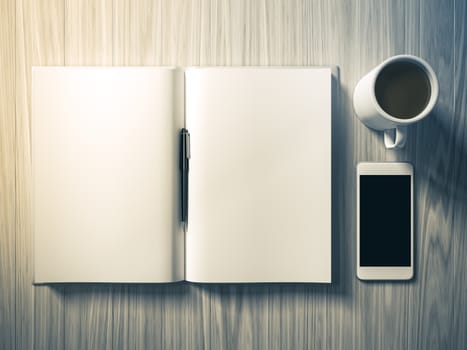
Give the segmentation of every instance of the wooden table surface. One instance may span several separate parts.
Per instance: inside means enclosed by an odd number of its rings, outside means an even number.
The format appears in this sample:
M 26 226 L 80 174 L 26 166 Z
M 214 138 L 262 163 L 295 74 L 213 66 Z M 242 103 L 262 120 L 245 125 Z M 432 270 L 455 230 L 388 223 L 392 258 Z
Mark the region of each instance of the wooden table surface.
M 0 345 L 0 349 L 301 349 L 467 349 L 467 135 L 466 40 L 467 5 L 465 0 L 192 0 L 0 0 Z M 340 66 L 340 85 L 333 125 L 333 284 L 235 285 L 200 285 L 184 283 L 169 285 L 85 285 L 32 286 L 32 267 L 30 123 L 31 65 L 328 65 Z M 358 161 L 411 161 L 415 168 L 415 279 L 407 283 L 362 283 L 355 278 L 356 231 L 355 166 Z M 397 151 L 385 150 L 381 135 L 366 128 L 354 117 L 351 101 L 352 90 L 359 78 L 385 58 L 398 53 L 416 54 L 427 60 L 438 74 L 440 85 L 440 101 L 430 117 L 410 128 L 407 148 Z

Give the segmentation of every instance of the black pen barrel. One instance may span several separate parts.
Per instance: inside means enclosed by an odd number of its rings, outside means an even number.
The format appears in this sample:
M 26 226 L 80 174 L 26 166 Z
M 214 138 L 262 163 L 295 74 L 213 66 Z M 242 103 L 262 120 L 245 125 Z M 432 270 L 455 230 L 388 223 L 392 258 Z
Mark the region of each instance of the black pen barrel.
M 189 139 L 190 135 L 187 129 L 183 128 L 180 133 L 180 163 L 181 185 L 181 210 L 182 222 L 187 223 L 188 221 L 188 174 L 189 168 L 190 148 Z

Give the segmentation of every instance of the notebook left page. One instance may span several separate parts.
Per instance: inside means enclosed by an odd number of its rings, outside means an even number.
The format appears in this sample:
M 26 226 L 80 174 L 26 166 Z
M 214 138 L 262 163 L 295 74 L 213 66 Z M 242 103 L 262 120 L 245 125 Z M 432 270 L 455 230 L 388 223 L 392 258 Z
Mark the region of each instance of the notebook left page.
M 183 126 L 183 73 L 172 68 L 34 67 L 33 71 L 32 98 L 33 223 L 35 256 L 35 283 L 74 282 L 135 282 L 142 283 L 178 281 L 184 279 L 184 237 L 179 218 L 178 133 Z

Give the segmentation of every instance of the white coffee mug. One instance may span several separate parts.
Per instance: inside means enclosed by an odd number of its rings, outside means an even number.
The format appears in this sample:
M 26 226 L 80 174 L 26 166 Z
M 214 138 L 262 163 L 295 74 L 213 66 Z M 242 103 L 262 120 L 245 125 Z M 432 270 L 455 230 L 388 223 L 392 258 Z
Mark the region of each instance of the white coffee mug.
M 439 87 L 437 78 L 433 70 L 427 62 L 418 57 L 410 55 L 397 55 L 389 58 L 376 67 L 363 77 L 357 84 L 354 91 L 353 100 L 354 109 L 358 118 L 368 127 L 372 129 L 384 131 L 384 140 L 386 148 L 400 148 L 405 145 L 407 136 L 407 126 L 424 118 L 431 112 L 437 101 L 439 93 Z M 401 62 L 408 62 L 416 65 L 424 72 L 429 83 L 431 90 L 428 101 L 423 109 L 413 116 L 403 118 L 392 115 L 385 111 L 378 101 L 376 95 L 376 82 L 382 71 L 389 66 Z

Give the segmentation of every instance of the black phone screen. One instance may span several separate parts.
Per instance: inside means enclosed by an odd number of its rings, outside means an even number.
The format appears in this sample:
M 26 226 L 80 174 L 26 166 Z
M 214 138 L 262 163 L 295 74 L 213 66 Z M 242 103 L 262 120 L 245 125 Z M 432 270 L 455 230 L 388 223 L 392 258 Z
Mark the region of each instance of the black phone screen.
M 411 262 L 411 175 L 360 175 L 360 246 L 360 266 L 410 266 Z

